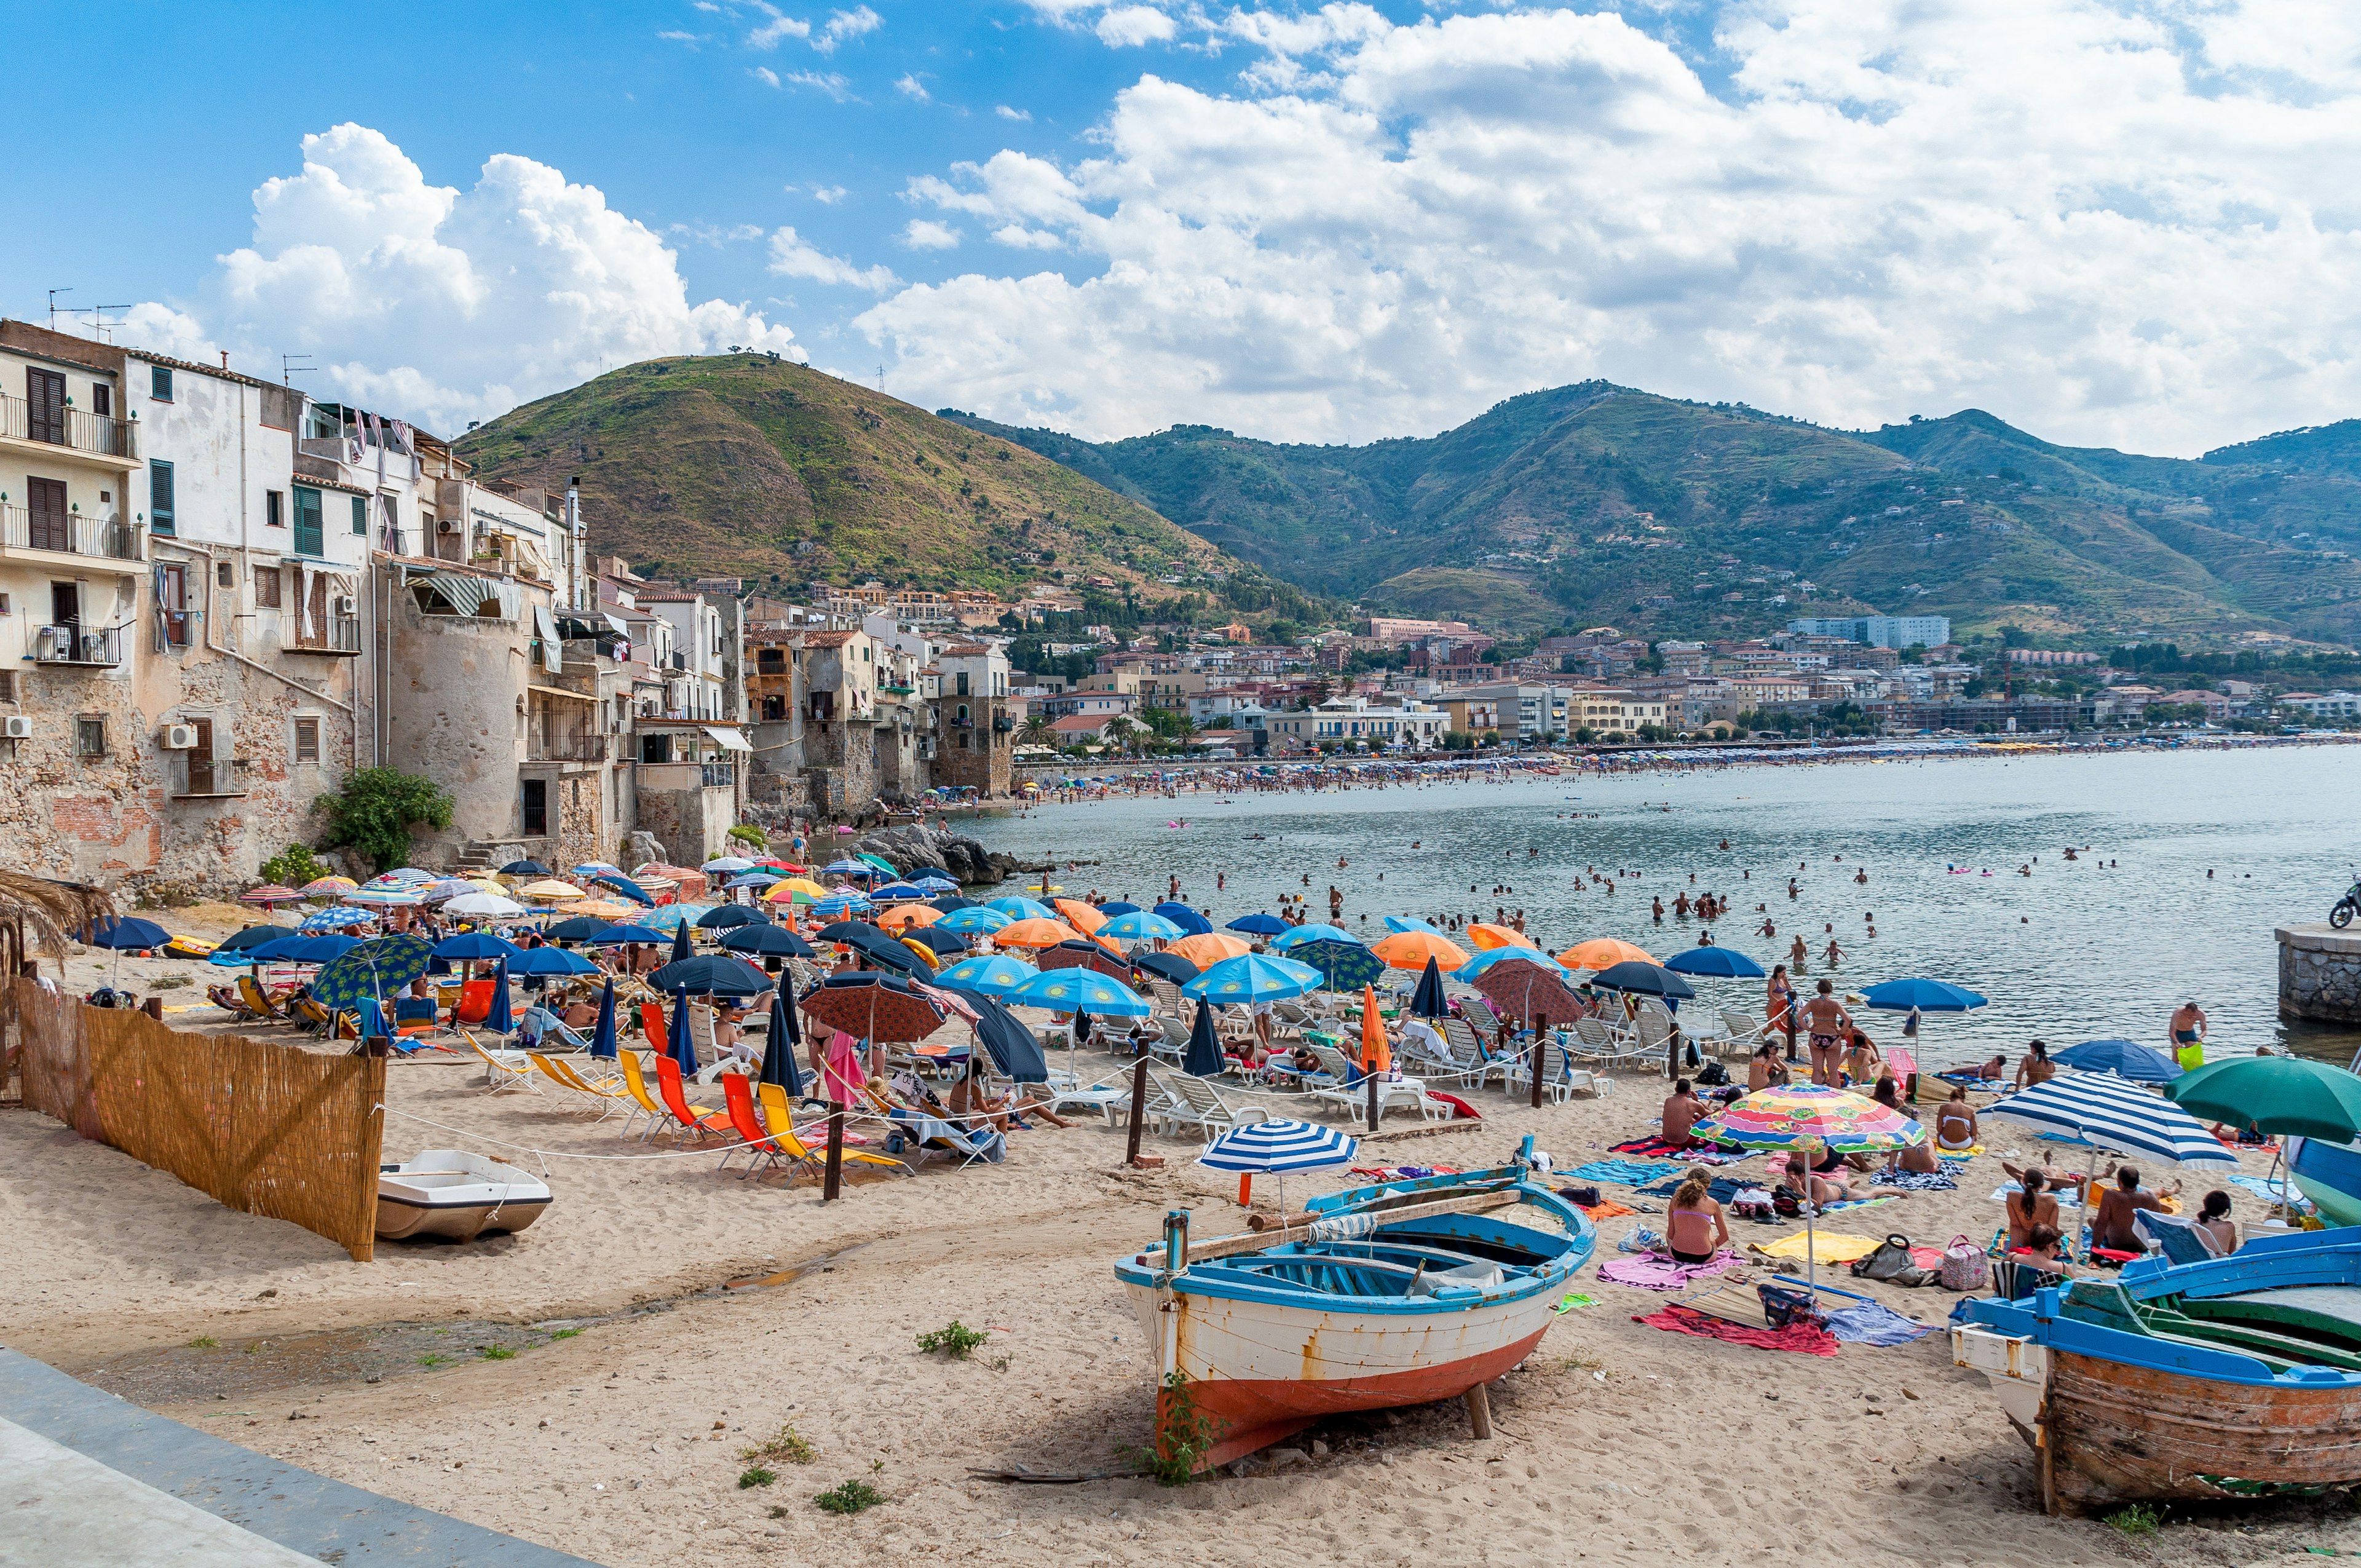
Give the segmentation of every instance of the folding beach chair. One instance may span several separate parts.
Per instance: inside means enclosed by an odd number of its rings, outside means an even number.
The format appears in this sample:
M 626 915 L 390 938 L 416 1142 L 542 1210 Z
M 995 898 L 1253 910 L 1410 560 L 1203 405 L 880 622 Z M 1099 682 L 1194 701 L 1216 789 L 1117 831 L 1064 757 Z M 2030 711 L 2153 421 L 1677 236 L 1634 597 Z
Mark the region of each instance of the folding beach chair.
M 493 979 L 468 980 L 462 986 L 453 1014 L 455 1023 L 483 1024 L 489 1017 L 496 982 Z
M 284 1002 L 267 993 L 251 974 L 238 976 L 237 982 L 237 994 L 250 1015 L 261 1019 L 284 1020 L 288 1015 Z
M 622 1130 L 622 1135 L 629 1135 L 633 1122 L 641 1115 L 648 1117 L 648 1125 L 641 1131 L 642 1141 L 658 1131 L 665 1130 L 672 1123 L 671 1115 L 657 1100 L 649 1087 L 638 1051 L 623 1048 L 619 1053 L 618 1060 L 625 1092 L 632 1107 Z
M 745 1073 L 734 1072 L 722 1075 L 727 1120 L 744 1146 L 723 1150 L 719 1168 L 726 1168 L 733 1157 L 742 1152 L 748 1156 L 747 1168 L 741 1174 L 741 1179 L 764 1165 L 775 1166 L 784 1158 L 785 1151 L 761 1124 L 751 1086 L 752 1081 Z
M 762 1121 L 787 1163 L 810 1169 L 816 1175 L 824 1173 L 826 1157 L 824 1135 L 819 1148 L 807 1145 L 794 1128 L 785 1091 L 778 1085 L 762 1081 L 755 1085 Z M 916 1174 L 910 1163 L 891 1157 L 847 1147 L 840 1151 L 842 1164 L 893 1168 L 906 1176 Z M 807 1126 L 806 1133 L 818 1131 L 818 1127 Z
M 979 1161 L 997 1164 L 1005 1157 L 1005 1135 L 986 1127 L 962 1128 L 952 1122 L 906 1108 L 898 1108 L 892 1113 L 892 1120 L 903 1129 L 907 1146 L 917 1150 L 921 1164 L 929 1152 L 939 1152 L 958 1158 L 960 1169 Z
M 679 1065 L 670 1056 L 659 1053 L 654 1058 L 657 1076 L 657 1097 L 678 1130 L 694 1136 L 725 1136 L 733 1131 L 729 1115 L 723 1112 L 700 1113 L 686 1101 Z
M 2133 1223 L 2136 1233 L 2161 1250 L 2170 1266 L 2208 1261 L 2222 1255 L 2212 1235 L 2196 1225 L 2191 1218 L 2148 1212 L 2136 1212 Z
M 469 1030 L 462 1028 L 456 1031 L 486 1067 L 485 1087 L 488 1093 L 509 1088 L 533 1089 L 533 1071 L 525 1052 L 507 1049 L 487 1049 Z

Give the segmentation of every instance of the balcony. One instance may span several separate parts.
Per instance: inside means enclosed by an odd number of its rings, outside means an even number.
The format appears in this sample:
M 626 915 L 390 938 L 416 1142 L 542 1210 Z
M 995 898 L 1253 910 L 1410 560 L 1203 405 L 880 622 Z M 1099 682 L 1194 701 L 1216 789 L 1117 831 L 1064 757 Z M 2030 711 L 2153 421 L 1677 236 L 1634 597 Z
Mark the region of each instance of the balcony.
M 609 758 L 609 737 L 590 733 L 533 739 L 528 746 L 528 761 L 588 763 L 603 763 Z
M 699 788 L 731 788 L 735 781 L 735 765 L 726 762 L 642 762 L 635 765 L 637 786 L 642 789 L 680 791 Z
M 128 422 L 69 407 L 38 413 L 25 399 L 0 394 L 0 441 L 23 443 L 91 459 L 106 467 L 118 470 L 131 467 L 137 456 L 137 427 Z
M 115 518 L 102 519 L 75 512 L 34 511 L 20 505 L 0 505 L 0 556 L 54 565 L 82 564 L 126 575 L 137 575 L 143 564 L 143 533 Z
M 120 665 L 122 659 L 120 628 L 94 629 L 73 623 L 43 625 L 37 630 L 33 643 L 32 660 L 38 664 L 52 666 L 109 668 Z
M 315 620 L 308 639 L 300 633 L 283 647 L 285 652 L 338 657 L 355 657 L 362 652 L 360 622 L 357 617 L 330 615 L 324 625 Z
M 244 764 L 236 761 L 198 757 L 192 753 L 181 755 L 170 767 L 170 793 L 173 799 L 211 799 L 244 797 L 247 794 L 242 775 Z

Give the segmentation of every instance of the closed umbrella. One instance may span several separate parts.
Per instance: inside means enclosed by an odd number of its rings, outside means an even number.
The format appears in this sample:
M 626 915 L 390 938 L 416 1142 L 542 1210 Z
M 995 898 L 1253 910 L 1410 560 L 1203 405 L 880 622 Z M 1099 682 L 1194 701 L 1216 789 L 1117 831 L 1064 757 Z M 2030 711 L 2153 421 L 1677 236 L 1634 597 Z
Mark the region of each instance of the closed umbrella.
M 689 992 L 685 985 L 675 988 L 675 1008 L 669 1024 L 667 1049 L 678 1066 L 684 1080 L 693 1080 L 700 1069 L 694 1046 L 689 1010 Z
M 495 966 L 494 987 L 485 1026 L 490 1032 L 504 1035 L 513 1032 L 515 1025 L 512 1011 L 507 964 L 503 960 Z
M 619 1056 L 616 1019 L 616 1003 L 614 984 L 610 977 L 603 985 L 598 1018 L 588 1053 L 591 1057 L 613 1059 Z
M 776 1084 L 784 1090 L 791 1103 L 802 1097 L 804 1091 L 798 1059 L 801 1035 L 792 994 L 792 983 L 784 977 L 773 998 L 759 1081 Z
M 1213 1018 L 1211 1003 L 1201 999 L 1196 1011 L 1182 1064 L 1182 1070 L 1193 1076 L 1206 1078 L 1217 1076 L 1224 1070 L 1225 1061 Z
M 1410 1003 L 1411 1015 L 1431 1019 L 1441 1019 L 1448 1014 L 1448 1006 L 1444 992 L 1439 960 L 1430 955 Z
M 2189 1111 L 2126 1080 L 2098 1072 L 2061 1075 L 1993 1102 L 1980 1114 L 2135 1153 L 2144 1160 L 2178 1166 L 2217 1165 L 2235 1167 L 2237 1160 Z
M 1362 1025 L 1363 1064 L 1365 1072 L 1373 1077 L 1390 1071 L 1390 1048 L 1383 1017 L 1378 1003 L 1373 986 L 1364 985 Z
M 674 963 L 685 961 L 692 956 L 692 952 L 687 924 L 684 921 L 674 923 L 674 936 L 671 958 Z

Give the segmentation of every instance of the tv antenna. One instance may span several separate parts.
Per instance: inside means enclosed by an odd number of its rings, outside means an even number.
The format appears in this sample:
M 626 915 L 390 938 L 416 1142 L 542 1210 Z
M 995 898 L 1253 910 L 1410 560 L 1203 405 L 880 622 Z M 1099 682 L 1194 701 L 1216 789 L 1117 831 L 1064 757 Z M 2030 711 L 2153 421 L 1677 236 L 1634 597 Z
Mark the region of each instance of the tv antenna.
M 55 288 L 48 290 L 49 302 L 49 329 L 54 331 L 56 327 L 56 318 L 58 311 L 57 299 L 60 294 L 74 291 L 70 286 L 66 288 Z
M 297 367 L 311 371 L 317 367 L 312 363 L 313 356 L 308 354 L 282 354 L 282 385 L 291 388 L 291 371 Z
M 125 323 L 121 316 L 111 318 L 105 313 L 128 310 L 129 305 L 103 305 L 69 311 L 69 315 L 85 315 L 89 317 L 89 328 L 93 340 L 103 343 L 112 343 L 108 334 L 111 330 Z

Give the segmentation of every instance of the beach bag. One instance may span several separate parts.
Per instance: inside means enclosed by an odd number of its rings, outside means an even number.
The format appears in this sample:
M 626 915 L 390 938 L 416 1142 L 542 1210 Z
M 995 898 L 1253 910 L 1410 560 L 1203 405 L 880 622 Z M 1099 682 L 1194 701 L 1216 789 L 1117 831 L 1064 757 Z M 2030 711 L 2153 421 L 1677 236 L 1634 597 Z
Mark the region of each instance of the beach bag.
M 1816 1298 L 1811 1291 L 1763 1282 L 1757 1288 L 1766 1320 L 1773 1330 L 1784 1329 L 1799 1322 L 1821 1327 L 1823 1321 L 1817 1310 Z
M 1598 1207 L 1603 1200 L 1600 1190 L 1595 1184 L 1557 1189 L 1558 1195 L 1578 1206 L 1587 1209 Z
M 1637 1226 L 1618 1241 L 1618 1251 L 1628 1254 L 1638 1254 L 1656 1251 L 1664 1246 L 1664 1239 L 1661 1234 L 1646 1228 Z
M 1697 1084 L 1708 1087 L 1717 1087 L 1728 1084 L 1730 1080 L 1726 1065 L 1717 1060 L 1705 1065 L 1697 1074 L 1696 1080 Z
M 1901 1273 L 1913 1268 L 1909 1240 L 1906 1235 L 1894 1234 L 1887 1236 L 1873 1252 L 1853 1262 L 1850 1266 L 1853 1277 L 1879 1281 L 1894 1281 Z
M 1782 1186 L 1772 1190 L 1772 1201 L 1774 1212 L 1777 1216 L 1788 1218 L 1799 1217 L 1801 1213 L 1801 1201 L 1791 1189 Z
M 1946 1289 L 1963 1292 L 1972 1290 L 1982 1284 L 1986 1275 L 1985 1255 L 1963 1234 L 1956 1234 L 1945 1250 L 1938 1275 L 1939 1282 Z

